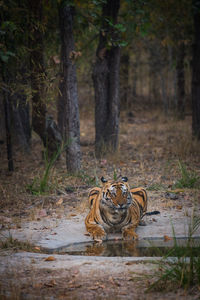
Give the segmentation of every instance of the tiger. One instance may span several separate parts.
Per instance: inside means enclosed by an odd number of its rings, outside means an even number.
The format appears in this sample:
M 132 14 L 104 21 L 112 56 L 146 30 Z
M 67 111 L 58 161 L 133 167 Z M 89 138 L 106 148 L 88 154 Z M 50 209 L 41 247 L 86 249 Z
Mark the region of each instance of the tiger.
M 147 194 L 145 189 L 140 187 L 138 188 L 130 188 L 127 177 L 122 177 L 121 180 L 106 180 L 103 176 L 101 179 L 102 183 L 102 187 L 95 187 L 90 190 L 89 195 L 89 202 L 90 210 L 85 219 L 85 223 L 86 229 L 95 241 L 101 241 L 107 237 L 107 233 L 116 232 L 122 232 L 123 239 L 133 239 L 137 240 L 138 236 L 135 231 L 136 228 L 145 214 L 153 214 L 160 213 L 156 211 L 151 213 L 147 213 Z

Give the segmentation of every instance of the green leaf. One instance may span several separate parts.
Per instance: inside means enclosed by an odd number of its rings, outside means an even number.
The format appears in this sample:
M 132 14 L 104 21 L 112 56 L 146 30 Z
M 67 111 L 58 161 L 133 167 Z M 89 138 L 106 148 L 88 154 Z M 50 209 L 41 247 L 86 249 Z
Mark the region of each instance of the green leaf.
M 5 63 L 7 63 L 10 57 L 14 57 L 16 55 L 14 53 L 10 51 L 5 51 L 7 52 L 0 51 L 0 59 Z
M 0 54 L 0 58 L 3 62 L 7 63 L 9 58 L 9 56 Z
M 122 24 L 121 23 L 114 25 L 114 28 L 121 32 L 125 32 L 126 31 L 126 27 Z
M 121 47 L 125 47 L 129 44 L 127 43 L 129 42 L 123 41 L 119 43 L 119 46 Z

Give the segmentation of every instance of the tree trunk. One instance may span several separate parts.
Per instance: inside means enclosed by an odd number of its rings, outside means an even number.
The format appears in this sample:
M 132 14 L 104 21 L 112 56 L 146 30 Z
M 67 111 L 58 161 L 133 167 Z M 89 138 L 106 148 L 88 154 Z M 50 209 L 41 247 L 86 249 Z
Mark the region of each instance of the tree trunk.
M 130 93 L 129 84 L 129 62 L 130 64 L 129 54 L 127 50 L 124 50 L 124 52 L 122 56 L 121 54 L 120 72 L 120 100 L 121 106 L 123 109 L 127 109 L 130 107 L 131 103 L 129 103 L 129 97 Z
M 33 1 L 29 0 L 30 22 L 29 49 L 30 47 L 30 64 L 31 78 L 32 100 L 32 125 L 33 129 L 40 137 L 44 145 L 48 151 L 47 152 L 50 159 L 61 145 L 61 137 L 57 127 L 54 121 L 48 123 L 48 117 L 46 114 L 47 109 L 46 108 L 44 93 L 45 81 L 44 53 L 44 46 L 43 37 L 44 35 L 42 26 L 44 26 L 43 21 L 43 0 L 35 0 Z M 52 135 L 52 126 L 54 131 Z
M 177 95 L 177 74 L 176 70 L 173 70 L 172 78 L 173 84 L 173 104 L 172 102 L 173 106 L 174 111 L 176 111 L 178 106 Z
M 133 98 L 132 104 L 136 101 L 137 97 L 137 92 L 138 76 L 138 69 L 140 62 L 140 54 L 136 49 L 134 45 L 133 50 L 134 54 L 135 52 L 133 66 L 132 77 L 131 75 L 132 79 L 132 90 L 131 94 Z
M 1 114 L 0 123 L 0 145 L 4 143 L 5 137 L 5 127 L 4 112 L 3 97 L 3 92 L 2 95 L 0 93 L 0 116 Z
M 76 55 L 74 43 L 73 32 L 73 7 L 64 3 L 66 1 L 62 1 L 59 8 L 60 31 L 61 37 L 61 68 L 60 75 L 61 73 L 60 86 L 60 93 L 58 101 L 58 124 L 62 134 L 64 141 L 67 145 L 66 152 L 66 160 L 67 168 L 70 172 L 75 173 L 80 169 L 81 165 L 80 137 L 80 128 L 79 115 L 78 98 L 77 83 L 76 72 L 76 68 L 74 60 Z
M 21 91 L 21 94 L 14 94 L 12 97 L 12 119 L 13 119 L 15 138 L 16 136 L 15 142 L 21 146 L 25 151 L 29 151 L 30 150 L 31 130 L 30 122 L 29 109 L 29 103 L 26 102 L 26 98 L 24 94 L 23 96 L 23 91 Z
M 12 150 L 12 146 L 11 131 L 11 127 L 10 112 L 11 110 L 9 101 L 7 95 L 5 95 L 4 98 L 4 106 L 5 120 L 6 136 L 7 150 L 8 168 L 9 171 L 13 171 L 14 169 L 13 159 Z
M 168 113 L 168 105 L 167 96 L 166 85 L 166 81 L 164 71 L 163 69 L 161 72 L 160 78 L 161 82 L 161 92 L 162 96 L 163 108 L 164 113 L 167 117 Z
M 177 73 L 177 117 L 180 119 L 184 119 L 185 109 L 185 80 L 184 65 L 185 51 L 185 47 L 183 41 L 179 47 L 178 52 L 176 71 Z
M 102 16 L 103 20 L 102 25 L 102 29 L 100 32 L 99 43 L 96 54 L 96 62 L 93 71 L 93 78 L 95 93 L 95 127 L 96 131 L 95 144 L 95 148 L 96 156 L 98 157 L 106 151 L 116 151 L 118 144 L 119 122 L 119 76 L 120 54 L 119 46 L 114 43 L 117 38 L 117 34 L 114 29 L 114 27 L 109 24 L 108 19 L 112 24 L 116 24 L 120 4 L 120 0 L 108 0 L 104 5 L 103 3 Z
M 43 40 L 43 33 L 41 27 L 42 27 L 43 13 L 43 7 L 42 0 L 34 0 L 36 1 L 29 0 L 30 22 L 30 34 L 29 38 L 30 58 L 31 81 L 32 97 L 32 126 L 34 131 L 39 135 L 43 142 L 46 147 L 45 123 L 46 115 L 46 106 L 44 100 L 44 78 L 45 74 L 44 70 L 44 66 L 43 47 L 44 49 Z
M 12 116 L 13 122 L 14 140 L 16 144 L 23 148 L 23 150 L 28 151 L 30 150 L 31 135 L 30 112 L 30 104 L 26 97 L 24 89 L 29 84 L 28 79 L 28 73 L 29 69 L 28 68 L 29 64 L 28 57 L 24 56 L 22 61 L 20 61 L 18 66 L 17 66 L 19 70 L 18 73 L 16 70 L 16 77 L 12 72 L 13 82 L 16 82 L 16 85 L 21 86 L 20 90 L 17 89 L 11 96 L 12 100 Z
M 10 92 L 8 88 L 9 86 L 9 81 L 7 72 L 7 68 L 6 67 L 3 63 L 2 68 L 2 78 L 6 88 L 3 92 L 3 97 L 4 115 L 5 120 L 6 138 L 7 151 L 8 169 L 9 171 L 13 171 L 14 169 L 13 159 L 12 142 L 12 138 L 11 131 L 12 133 L 11 126 L 11 110 L 12 112 L 11 105 L 11 101 Z
M 149 93 L 150 103 L 151 105 L 155 105 L 155 103 L 157 103 L 159 95 L 158 96 L 158 92 L 157 81 L 158 81 L 157 74 L 155 70 L 155 67 L 151 62 L 150 60 L 149 67 Z
M 194 136 L 199 140 L 200 140 L 200 54 L 199 56 L 200 50 L 200 5 L 198 0 L 194 0 L 193 2 L 194 10 L 194 29 L 195 33 L 194 36 L 193 55 L 192 76 L 192 131 Z

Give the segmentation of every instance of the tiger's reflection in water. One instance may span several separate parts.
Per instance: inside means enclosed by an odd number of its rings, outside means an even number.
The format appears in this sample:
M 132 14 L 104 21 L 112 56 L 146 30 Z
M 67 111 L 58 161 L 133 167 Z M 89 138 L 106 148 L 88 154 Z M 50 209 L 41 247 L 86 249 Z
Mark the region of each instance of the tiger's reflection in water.
M 112 241 L 108 241 L 101 243 L 93 243 L 92 245 L 88 245 L 86 248 L 86 254 L 84 255 L 93 256 L 105 256 L 109 257 L 122 256 L 136 256 L 136 257 L 140 256 L 138 248 L 136 247 L 138 242 L 136 241 L 123 241 L 125 240 L 116 241 L 110 240 Z

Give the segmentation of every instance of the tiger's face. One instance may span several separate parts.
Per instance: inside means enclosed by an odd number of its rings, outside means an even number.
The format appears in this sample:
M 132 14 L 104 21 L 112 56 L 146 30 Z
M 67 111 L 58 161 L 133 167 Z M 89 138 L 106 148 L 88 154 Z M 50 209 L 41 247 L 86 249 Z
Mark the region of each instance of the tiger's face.
M 130 206 L 132 202 L 132 196 L 131 196 L 129 184 L 126 182 L 128 181 L 127 177 L 122 177 L 122 181 L 118 181 L 106 180 L 102 177 L 101 179 L 103 183 L 102 194 L 101 201 L 101 205 L 105 208 L 110 208 L 108 209 L 112 210 L 116 211 L 114 212 L 127 210 Z

